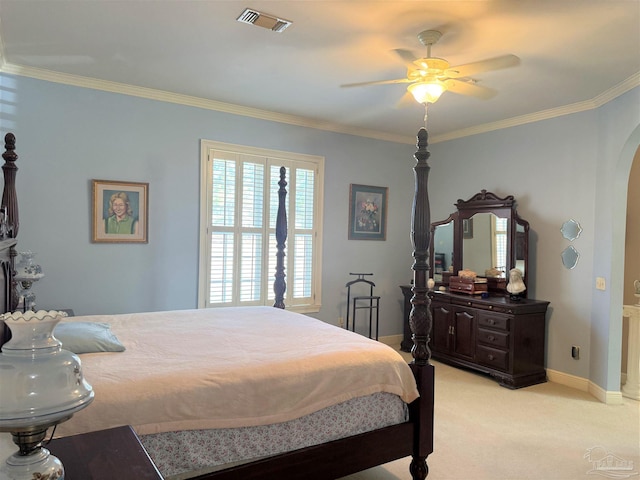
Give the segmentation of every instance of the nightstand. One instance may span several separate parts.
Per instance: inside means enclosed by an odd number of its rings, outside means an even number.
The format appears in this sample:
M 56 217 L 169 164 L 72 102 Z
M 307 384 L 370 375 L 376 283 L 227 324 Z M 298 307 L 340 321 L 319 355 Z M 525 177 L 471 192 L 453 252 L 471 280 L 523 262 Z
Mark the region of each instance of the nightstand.
M 129 425 L 110 429 L 55 439 L 45 446 L 49 450 L 62 461 L 65 469 L 65 480 L 162 480 L 162 477 L 144 449 L 133 429 Z

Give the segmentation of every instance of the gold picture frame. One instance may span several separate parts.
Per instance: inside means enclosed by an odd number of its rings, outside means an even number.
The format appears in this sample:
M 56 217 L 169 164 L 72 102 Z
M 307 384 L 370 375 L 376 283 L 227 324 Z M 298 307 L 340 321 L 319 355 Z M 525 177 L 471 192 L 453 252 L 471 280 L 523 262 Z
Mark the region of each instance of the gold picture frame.
M 97 243 L 148 243 L 148 183 L 102 180 L 92 180 L 93 202 L 92 210 L 93 214 L 93 229 L 92 242 Z

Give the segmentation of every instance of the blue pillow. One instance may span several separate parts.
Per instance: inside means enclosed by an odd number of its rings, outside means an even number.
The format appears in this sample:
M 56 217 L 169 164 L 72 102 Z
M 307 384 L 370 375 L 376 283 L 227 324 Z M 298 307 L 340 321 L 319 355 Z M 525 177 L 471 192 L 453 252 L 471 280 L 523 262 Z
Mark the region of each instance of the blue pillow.
M 62 348 L 77 354 L 85 353 L 106 352 L 121 352 L 125 350 L 125 347 L 111 331 L 109 325 L 105 323 L 81 322 L 65 322 L 57 325 L 54 329 L 53 334 L 58 340 L 62 342 Z

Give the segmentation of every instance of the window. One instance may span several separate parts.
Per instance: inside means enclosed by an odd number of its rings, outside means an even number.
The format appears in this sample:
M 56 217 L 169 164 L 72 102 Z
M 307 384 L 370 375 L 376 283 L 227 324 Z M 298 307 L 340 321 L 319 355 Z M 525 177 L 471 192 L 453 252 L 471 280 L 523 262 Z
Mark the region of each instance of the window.
M 492 243 L 492 263 L 494 267 L 502 271 L 506 272 L 507 268 L 506 264 L 507 244 L 507 230 L 508 218 L 502 218 L 492 214 L 491 217 L 493 220 L 491 225 L 493 242 Z
M 201 141 L 201 239 L 200 244 L 199 307 L 266 305 L 273 305 L 275 297 L 273 290 L 276 262 L 275 227 L 281 166 L 286 168 L 287 193 L 286 202 L 288 229 L 285 253 L 285 270 L 287 287 L 285 302 L 287 308 L 302 312 L 318 312 L 320 304 L 321 268 L 322 182 L 324 158 L 313 156 L 253 148 L 208 141 Z

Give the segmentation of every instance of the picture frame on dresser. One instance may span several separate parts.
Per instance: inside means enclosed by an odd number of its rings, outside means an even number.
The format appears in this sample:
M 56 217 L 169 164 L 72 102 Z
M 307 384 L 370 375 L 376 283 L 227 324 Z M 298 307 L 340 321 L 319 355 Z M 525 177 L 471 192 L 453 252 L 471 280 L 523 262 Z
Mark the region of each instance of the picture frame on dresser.
M 96 243 L 104 242 L 109 243 L 148 243 L 148 183 L 104 180 L 93 179 L 92 184 L 92 193 L 93 230 L 92 241 Z

